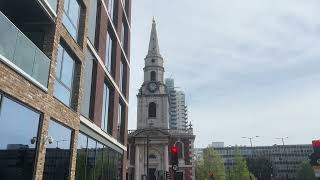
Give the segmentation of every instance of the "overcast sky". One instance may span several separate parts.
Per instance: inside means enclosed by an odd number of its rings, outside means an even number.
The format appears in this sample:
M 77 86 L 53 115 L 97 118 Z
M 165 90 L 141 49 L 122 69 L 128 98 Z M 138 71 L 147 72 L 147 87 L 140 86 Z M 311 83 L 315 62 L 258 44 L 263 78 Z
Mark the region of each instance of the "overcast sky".
M 153 15 L 156 20 L 160 50 L 165 62 L 165 77 L 174 76 L 176 85 L 182 88 L 187 95 L 188 115 L 194 126 L 194 131 L 196 135 L 196 147 L 205 147 L 213 141 L 223 141 L 227 145 L 249 145 L 249 141 L 240 137 L 245 136 L 261 136 L 254 141 L 254 145 L 267 145 L 280 144 L 281 142 L 275 138 L 288 136 L 286 143 L 290 144 L 311 143 L 312 139 L 320 137 L 320 0 L 190 0 L 133 0 L 132 13 L 132 25 L 130 98 L 129 129 L 136 129 L 136 95 L 143 79 L 144 58 L 147 52 L 152 20 Z

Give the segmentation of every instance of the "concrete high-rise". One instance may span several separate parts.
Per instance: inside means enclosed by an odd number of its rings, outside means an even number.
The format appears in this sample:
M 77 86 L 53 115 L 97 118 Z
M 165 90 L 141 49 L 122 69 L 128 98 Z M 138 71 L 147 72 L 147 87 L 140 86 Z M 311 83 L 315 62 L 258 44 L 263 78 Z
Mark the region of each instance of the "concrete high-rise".
M 183 91 L 177 91 L 176 93 L 177 111 L 177 128 L 180 129 L 185 129 L 187 128 L 188 118 L 187 113 L 187 109 L 185 95 Z
M 186 129 L 187 127 L 188 120 L 186 103 L 185 96 L 184 92 L 180 90 L 177 91 L 175 86 L 174 85 L 174 79 L 172 78 L 166 78 L 165 83 L 166 83 L 167 91 L 168 95 L 169 93 L 169 121 L 170 119 L 169 124 L 171 129 Z
M 0 137 L 0 180 L 18 179 L 31 180 L 51 179 L 64 180 L 114 179 L 118 180 L 126 178 L 127 132 L 129 85 L 130 59 L 131 0 L 0 0 Z
M 167 92 L 169 96 L 169 123 L 170 129 L 177 129 L 177 103 L 176 92 L 174 84 L 174 79 L 170 78 L 166 78 L 165 83 L 167 88 Z

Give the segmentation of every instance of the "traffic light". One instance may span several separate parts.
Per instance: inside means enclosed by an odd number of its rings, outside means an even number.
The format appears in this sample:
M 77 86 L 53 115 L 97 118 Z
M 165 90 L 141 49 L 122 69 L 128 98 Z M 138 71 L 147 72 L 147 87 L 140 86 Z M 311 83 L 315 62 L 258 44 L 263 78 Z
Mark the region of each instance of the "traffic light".
M 316 140 L 312 141 L 312 144 L 314 152 L 309 156 L 310 161 L 310 165 L 313 166 L 320 166 L 320 140 Z
M 314 140 L 313 142 L 312 140 L 312 144 L 314 152 L 315 153 L 320 153 L 320 140 Z
M 171 160 L 172 168 L 175 172 L 178 168 L 178 150 L 176 146 L 173 146 L 171 149 Z

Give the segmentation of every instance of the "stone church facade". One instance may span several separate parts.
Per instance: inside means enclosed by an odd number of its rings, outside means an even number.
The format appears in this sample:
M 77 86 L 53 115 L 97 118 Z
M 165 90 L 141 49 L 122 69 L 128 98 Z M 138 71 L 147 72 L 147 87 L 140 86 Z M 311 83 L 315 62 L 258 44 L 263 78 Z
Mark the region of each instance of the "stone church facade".
M 178 180 L 195 180 L 195 173 L 193 157 L 193 145 L 195 138 L 193 131 L 192 126 L 186 129 L 169 129 L 169 98 L 164 81 L 164 61 L 160 53 L 158 41 L 155 21 L 153 20 L 152 28 L 150 38 L 148 53 L 145 59 L 144 74 L 144 81 L 137 96 L 138 101 L 137 114 L 137 130 L 129 131 L 128 138 L 128 146 L 127 179 L 130 180 L 144 180 L 148 178 L 150 180 L 160 180 L 168 178 Z M 171 156 L 170 149 L 174 146 L 176 146 L 178 150 L 179 169 L 174 173 L 171 163 Z

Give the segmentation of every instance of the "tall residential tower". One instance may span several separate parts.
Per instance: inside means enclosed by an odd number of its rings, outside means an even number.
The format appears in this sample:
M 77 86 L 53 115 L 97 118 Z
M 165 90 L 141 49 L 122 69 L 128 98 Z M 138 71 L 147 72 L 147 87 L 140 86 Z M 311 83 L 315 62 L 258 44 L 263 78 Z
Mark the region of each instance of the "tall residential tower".
M 187 129 L 188 124 L 187 108 L 186 104 L 185 95 L 183 91 L 181 90 L 176 90 L 175 84 L 173 78 L 166 78 L 165 82 L 167 87 L 167 92 L 169 95 L 169 119 L 170 129 Z

